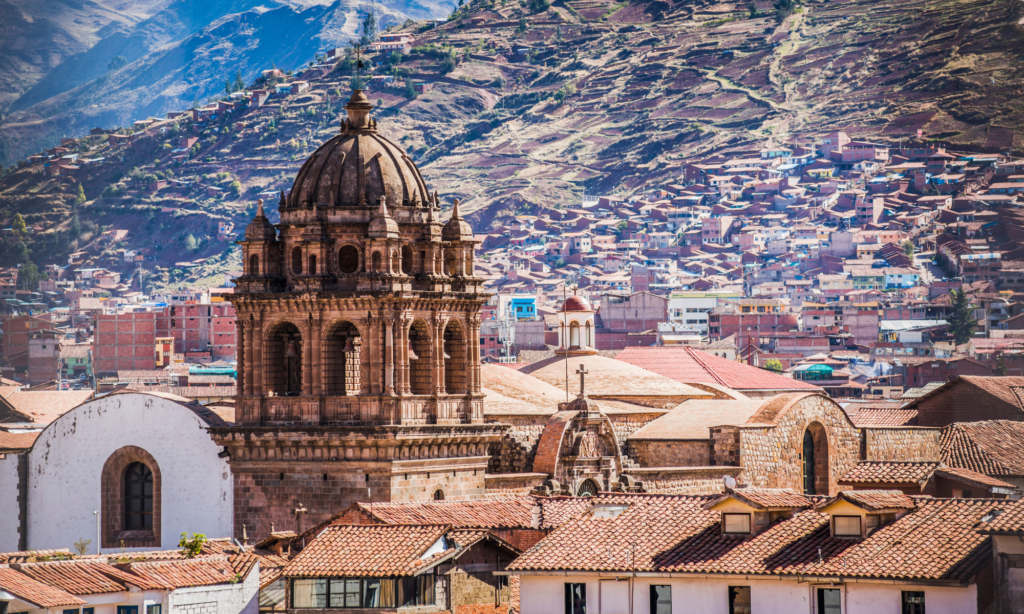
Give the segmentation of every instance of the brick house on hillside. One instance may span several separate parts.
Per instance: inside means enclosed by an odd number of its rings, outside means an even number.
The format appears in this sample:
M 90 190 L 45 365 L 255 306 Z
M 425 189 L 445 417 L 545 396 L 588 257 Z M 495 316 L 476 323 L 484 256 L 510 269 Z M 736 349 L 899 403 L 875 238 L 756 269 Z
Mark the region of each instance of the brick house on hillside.
M 1024 377 L 1001 377 L 961 376 L 953 380 L 906 405 L 905 409 L 917 409 L 919 426 L 943 427 L 958 422 L 974 422 L 986 420 L 999 420 L 1024 421 L 1024 414 L 1018 392 L 1024 385 Z

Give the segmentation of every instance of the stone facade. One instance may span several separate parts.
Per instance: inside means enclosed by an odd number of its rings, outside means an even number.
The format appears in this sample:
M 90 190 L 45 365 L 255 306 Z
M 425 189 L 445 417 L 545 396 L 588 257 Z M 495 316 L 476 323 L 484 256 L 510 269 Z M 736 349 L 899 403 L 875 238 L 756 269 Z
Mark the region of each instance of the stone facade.
M 629 456 L 644 467 L 699 467 L 710 466 L 711 446 L 709 440 L 697 440 L 693 441 L 679 440 L 630 440 L 627 445 Z
M 922 462 L 937 461 L 941 458 L 940 449 L 941 429 L 932 427 L 871 427 L 862 429 L 863 444 L 862 460 L 873 461 L 883 461 Z

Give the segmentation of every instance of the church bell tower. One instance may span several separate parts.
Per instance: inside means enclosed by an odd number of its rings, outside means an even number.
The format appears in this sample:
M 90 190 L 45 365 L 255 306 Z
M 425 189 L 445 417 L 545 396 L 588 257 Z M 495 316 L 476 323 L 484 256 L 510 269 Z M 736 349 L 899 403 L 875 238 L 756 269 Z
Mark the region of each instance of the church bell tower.
M 404 501 L 428 499 L 470 499 L 483 495 L 489 445 L 501 436 L 501 426 L 484 424 L 479 351 L 480 308 L 488 298 L 474 272 L 475 239 L 455 200 L 451 220 L 441 224 L 439 194 L 430 192 L 416 165 L 400 147 L 378 133 L 369 100 L 357 89 L 348 103 L 340 134 L 324 143 L 302 166 L 288 195 L 281 194 L 279 225 L 269 223 L 261 203 L 241 242 L 243 270 L 231 299 L 237 311 L 238 391 L 234 427 L 213 429 L 213 438 L 228 450 L 235 481 L 235 535 L 266 536 L 272 522 L 281 529 L 296 525 L 296 509 L 304 509 L 306 526 L 324 519 L 355 501 Z

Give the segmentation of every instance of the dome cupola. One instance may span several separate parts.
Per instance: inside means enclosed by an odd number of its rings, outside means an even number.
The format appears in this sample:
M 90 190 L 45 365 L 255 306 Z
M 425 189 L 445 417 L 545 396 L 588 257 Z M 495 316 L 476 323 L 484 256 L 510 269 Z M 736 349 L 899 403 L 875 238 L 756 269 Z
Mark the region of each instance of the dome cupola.
M 381 197 L 385 197 L 392 207 L 430 207 L 431 196 L 418 168 L 401 147 L 377 133 L 377 123 L 369 114 L 374 107 L 361 90 L 355 90 L 346 106 L 347 117 L 342 120 L 340 134 L 330 139 L 315 151 L 300 169 L 283 209 L 351 207 L 375 208 Z
M 380 202 L 379 209 L 375 214 L 368 227 L 368 235 L 372 238 L 390 238 L 395 239 L 399 237 L 400 228 L 397 222 L 388 214 L 385 196 L 381 196 L 379 202 Z

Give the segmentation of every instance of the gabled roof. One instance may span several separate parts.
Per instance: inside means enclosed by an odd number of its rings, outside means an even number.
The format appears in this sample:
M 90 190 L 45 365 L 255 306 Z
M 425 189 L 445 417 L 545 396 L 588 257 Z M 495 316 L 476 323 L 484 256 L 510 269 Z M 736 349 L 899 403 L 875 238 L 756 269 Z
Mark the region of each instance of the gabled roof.
M 969 423 L 955 423 L 942 428 L 940 443 L 941 460 L 950 467 L 960 467 L 990 476 L 1024 476 L 1024 423 L 1004 420 L 995 420 Z
M 24 421 L 47 425 L 72 409 L 91 399 L 94 394 L 92 390 L 74 391 L 26 391 L 20 390 L 5 397 L 7 402 L 12 406 L 16 413 L 24 417 Z
M 907 404 L 904 408 L 915 409 L 926 400 L 944 393 L 955 386 L 968 385 L 978 389 L 979 393 L 988 394 L 1015 407 L 1021 408 L 1021 402 L 1013 391 L 1013 387 L 1024 387 L 1024 377 L 1008 376 L 961 376 L 949 381 Z
M 649 346 L 628 348 L 616 355 L 616 359 L 684 383 L 700 383 L 717 384 L 736 390 L 820 390 L 816 386 L 762 369 L 722 358 L 690 347 Z
M 709 504 L 708 509 L 712 509 L 715 505 L 731 498 L 744 503 L 757 510 L 764 511 L 799 509 L 812 507 L 813 503 L 808 497 L 788 489 L 754 488 L 738 488 L 728 492 Z
M 335 525 L 327 527 L 286 566 L 283 572 L 284 577 L 326 577 L 339 576 L 356 577 L 413 576 L 428 563 L 434 553 L 428 554 L 428 550 L 442 539 L 451 527 L 444 525 Z M 449 550 L 449 545 L 445 544 L 441 551 Z
M 237 554 L 230 556 L 223 555 L 198 557 L 191 559 L 131 563 L 126 566 L 129 572 L 148 581 L 154 586 L 177 588 L 203 586 L 234 583 L 248 576 L 258 561 L 257 556 L 250 554 Z
M 880 461 L 861 461 L 853 468 L 838 480 L 840 484 L 886 484 L 903 483 L 922 484 L 928 481 L 939 466 L 940 462 L 902 462 Z
M 508 569 L 514 572 L 542 571 L 641 572 L 764 575 L 811 575 L 821 577 L 907 579 L 966 583 L 983 566 L 990 563 L 990 541 L 975 530 L 975 524 L 993 510 L 1007 505 L 1003 499 L 948 499 L 914 498 L 916 508 L 863 539 L 833 538 L 830 534 L 828 516 L 812 509 L 798 512 L 791 518 L 780 520 L 747 539 L 740 540 L 720 533 L 720 514 L 704 509 L 711 497 L 679 495 L 602 495 L 593 502 L 628 506 L 626 510 L 612 518 L 596 518 L 588 513 L 565 523 L 513 562 Z
M 15 596 L 20 600 L 41 608 L 49 608 L 65 606 L 78 606 L 85 605 L 85 601 L 69 593 L 38 581 L 14 569 L 8 568 L 0 568 L 0 589 Z
M 651 399 L 662 397 L 676 398 L 680 397 L 709 398 L 714 395 L 643 368 L 618 360 L 598 355 L 568 356 L 570 371 L 568 385 L 571 395 L 579 394 L 579 378 L 573 374 L 582 363 L 588 373 L 585 384 L 588 395 L 595 398 L 608 397 L 645 397 Z M 557 387 L 565 386 L 565 356 L 556 356 L 523 367 L 519 370 Z
M 898 509 L 911 509 L 915 507 L 915 502 L 911 497 L 897 490 L 849 490 L 841 492 L 833 499 L 818 506 L 819 511 L 825 509 L 839 501 L 846 501 L 866 511 L 878 511 Z
M 113 578 L 129 580 L 133 578 L 132 574 L 123 572 L 103 562 L 77 560 L 73 561 L 18 564 L 17 569 L 26 575 L 36 580 L 75 595 L 86 595 L 123 592 L 128 590 L 125 584 L 117 582 Z

